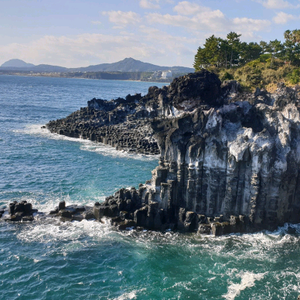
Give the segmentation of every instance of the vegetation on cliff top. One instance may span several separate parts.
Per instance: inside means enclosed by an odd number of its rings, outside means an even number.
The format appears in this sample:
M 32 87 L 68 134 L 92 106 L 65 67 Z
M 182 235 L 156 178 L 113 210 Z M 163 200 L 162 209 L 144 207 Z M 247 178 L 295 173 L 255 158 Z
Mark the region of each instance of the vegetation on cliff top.
M 264 87 L 269 90 L 272 90 L 276 83 L 282 81 L 288 84 L 296 84 L 300 82 L 300 30 L 297 29 L 292 31 L 288 30 L 284 31 L 284 42 L 276 40 L 268 42 L 262 41 L 258 44 L 253 42 L 248 43 L 240 41 L 241 35 L 231 31 L 224 40 L 213 35 L 207 39 L 203 47 L 199 47 L 195 56 L 194 65 L 195 70 L 198 71 L 205 68 L 218 74 L 221 80 L 234 79 L 241 83 L 242 86 L 246 88 Z

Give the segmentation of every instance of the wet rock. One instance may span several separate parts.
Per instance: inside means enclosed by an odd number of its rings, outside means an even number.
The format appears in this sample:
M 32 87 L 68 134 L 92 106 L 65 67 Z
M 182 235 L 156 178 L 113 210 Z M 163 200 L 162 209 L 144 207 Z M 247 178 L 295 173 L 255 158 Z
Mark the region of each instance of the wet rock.
M 87 208 L 83 214 L 83 218 L 87 220 L 89 220 L 96 219 L 95 214 L 94 216 L 93 210 L 92 208 L 88 208 L 88 210 Z
M 8 210 L 9 216 L 5 218 L 8 221 L 33 221 L 33 214 L 37 213 L 37 210 L 32 208 L 32 204 L 31 203 L 27 203 L 27 201 L 23 201 L 19 202 L 15 201 L 11 203 L 10 202 Z M 5 212 L 5 208 L 2 212 L 0 218 Z
M 58 210 L 62 210 L 65 209 L 66 205 L 65 201 L 60 201 L 62 202 L 59 202 Z

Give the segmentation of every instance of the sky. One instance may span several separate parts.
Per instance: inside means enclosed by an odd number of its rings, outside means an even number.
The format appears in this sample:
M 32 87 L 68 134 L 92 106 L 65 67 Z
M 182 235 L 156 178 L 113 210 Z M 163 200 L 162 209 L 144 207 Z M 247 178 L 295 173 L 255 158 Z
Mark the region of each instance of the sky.
M 0 65 L 8 60 L 17 58 L 33 64 L 49 64 L 67 67 L 81 67 L 98 64 L 116 62 L 128 57 L 146 62 L 163 66 L 181 66 L 192 67 L 195 55 L 199 46 L 203 46 L 206 39 L 212 35 L 223 38 L 232 31 L 242 35 L 240 39 L 246 42 L 255 42 L 275 40 L 284 40 L 283 35 L 285 30 L 300 29 L 300 0 L 203 0 L 187 1 L 165 0 L 0 0 Z

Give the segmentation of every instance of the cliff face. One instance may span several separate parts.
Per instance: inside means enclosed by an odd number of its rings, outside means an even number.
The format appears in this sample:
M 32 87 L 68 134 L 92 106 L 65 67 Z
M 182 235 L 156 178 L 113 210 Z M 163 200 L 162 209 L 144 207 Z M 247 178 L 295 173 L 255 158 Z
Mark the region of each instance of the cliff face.
M 300 151 L 299 111 L 298 102 L 295 91 L 287 88 L 280 88 L 276 94 L 271 97 L 256 96 L 252 99 L 253 105 L 246 101 L 239 101 L 212 108 L 205 110 L 198 108 L 191 113 L 183 115 L 173 120 L 155 122 L 153 125 L 161 151 L 161 161 L 160 166 L 156 168 L 151 184 L 148 189 L 154 191 L 153 198 L 165 209 L 171 204 L 193 212 L 211 217 L 220 217 L 229 221 L 231 215 L 247 217 L 247 226 L 253 230 L 263 228 L 272 229 L 286 222 L 299 222 L 300 210 L 300 178 L 299 173 Z
M 298 223 L 300 214 L 300 131 L 299 96 L 297 90 L 279 85 L 276 94 L 271 94 L 258 90 L 253 94 L 238 93 L 238 84 L 234 82 L 221 83 L 215 75 L 205 71 L 175 79 L 170 86 L 159 89 L 154 87 L 149 89 L 148 95 L 133 100 L 130 113 L 123 113 L 125 122 L 141 122 L 150 129 L 151 138 L 158 146 L 161 157 L 159 165 L 152 173 L 152 180 L 140 185 L 139 190 L 120 190 L 113 196 L 107 198 L 103 204 L 95 203 L 94 215 L 100 220 L 104 215 L 112 218 L 112 223 L 123 228 L 131 226 L 162 230 L 167 228 L 204 233 L 222 234 L 232 232 L 249 232 L 262 229 L 273 229 L 287 222 Z M 89 108 L 103 111 L 105 104 L 95 99 Z M 120 118 L 120 109 L 114 106 L 116 118 L 111 118 L 110 122 L 124 124 Z

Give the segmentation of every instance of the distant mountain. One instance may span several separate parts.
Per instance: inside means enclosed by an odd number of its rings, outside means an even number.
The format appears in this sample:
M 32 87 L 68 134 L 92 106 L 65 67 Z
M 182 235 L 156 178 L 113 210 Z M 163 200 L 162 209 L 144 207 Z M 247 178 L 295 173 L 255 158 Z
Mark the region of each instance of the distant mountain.
M 90 72 L 148 72 L 163 71 L 170 70 L 176 73 L 185 73 L 194 72 L 194 68 L 180 67 L 174 67 L 160 66 L 148 63 L 143 62 L 132 58 L 126 58 L 118 62 L 112 63 L 106 63 L 97 65 L 93 65 L 86 67 L 71 69 L 69 71 Z
M 12 59 L 4 63 L 0 66 L 2 68 L 12 68 L 16 69 L 31 68 L 35 66 L 34 64 L 24 62 L 23 60 L 17 59 Z
M 50 65 L 44 64 L 39 64 L 41 65 L 34 66 L 32 69 L 32 71 L 37 72 L 68 72 L 69 69 L 64 67 Z
M 87 67 L 75 68 L 67 68 L 58 66 L 48 65 L 43 64 L 37 65 L 30 64 L 18 59 L 13 59 L 6 62 L 0 66 L 0 70 L 17 71 L 47 72 L 49 73 L 54 72 L 58 72 L 62 73 L 69 72 L 146 72 L 165 71 L 170 70 L 174 73 L 187 73 L 194 72 L 193 68 L 182 67 L 178 66 L 171 67 L 154 65 L 154 64 L 147 63 L 131 58 L 126 58 L 118 62 L 112 63 L 105 63 L 96 65 L 92 65 Z

